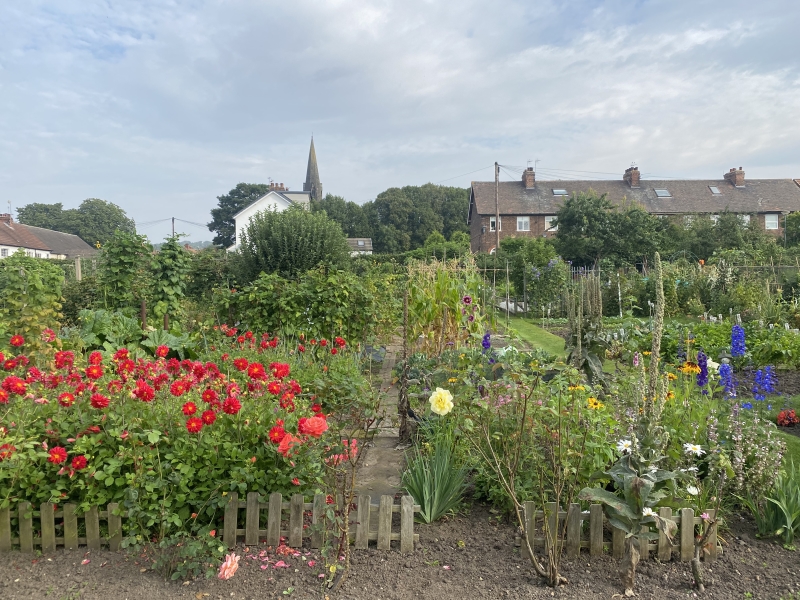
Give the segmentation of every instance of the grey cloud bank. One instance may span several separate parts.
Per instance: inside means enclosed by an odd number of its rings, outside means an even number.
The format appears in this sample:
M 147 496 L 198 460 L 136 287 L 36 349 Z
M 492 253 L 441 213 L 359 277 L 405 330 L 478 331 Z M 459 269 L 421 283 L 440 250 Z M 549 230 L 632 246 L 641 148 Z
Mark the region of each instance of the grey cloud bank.
M 241 182 L 265 182 L 270 178 L 301 190 L 310 136 L 313 130 L 324 190 L 362 203 L 389 186 L 438 182 L 466 186 L 471 179 L 491 179 L 491 169 L 455 178 L 495 162 L 517 165 L 538 158 L 539 179 L 573 176 L 565 168 L 620 174 L 635 160 L 646 177 L 720 177 L 729 167 L 743 165 L 749 177 L 800 177 L 800 9 L 794 1 L 741 2 L 629 1 L 472 2 L 331 0 L 325 2 L 219 1 L 67 1 L 2 3 L 0 12 L 0 206 L 59 201 L 72 208 L 89 196 L 118 203 L 139 223 L 172 216 L 206 223 L 216 198 Z M 170 231 L 167 223 L 142 229 L 156 241 Z M 191 239 L 211 239 L 210 231 L 184 226 Z

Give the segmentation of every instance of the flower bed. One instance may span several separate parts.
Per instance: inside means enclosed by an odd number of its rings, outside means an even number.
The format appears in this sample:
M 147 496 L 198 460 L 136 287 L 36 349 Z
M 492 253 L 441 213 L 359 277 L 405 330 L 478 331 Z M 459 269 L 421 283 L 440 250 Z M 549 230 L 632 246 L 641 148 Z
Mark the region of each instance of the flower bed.
M 177 360 L 164 345 L 147 355 L 140 349 L 117 348 L 84 356 L 71 350 L 56 350 L 52 364 L 25 355 L 25 340 L 13 339 L 16 355 L 1 356 L 0 403 L 0 506 L 13 508 L 24 500 L 38 506 L 44 502 L 77 504 L 80 510 L 115 502 L 124 508 L 126 535 L 159 539 L 172 530 L 186 528 L 194 531 L 220 521 L 229 493 L 311 493 L 323 491 L 327 466 L 357 452 L 357 443 L 338 438 L 339 417 L 370 396 L 354 355 L 343 338 L 286 344 L 276 338 L 222 327 L 202 360 Z

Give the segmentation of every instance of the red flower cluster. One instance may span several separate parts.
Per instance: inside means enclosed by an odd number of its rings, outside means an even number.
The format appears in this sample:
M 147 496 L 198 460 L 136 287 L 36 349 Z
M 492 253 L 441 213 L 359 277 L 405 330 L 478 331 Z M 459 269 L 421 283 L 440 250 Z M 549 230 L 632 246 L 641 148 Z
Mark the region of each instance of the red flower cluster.
M 26 393 L 27 389 L 26 381 L 16 376 L 10 376 L 5 378 L 0 386 L 1 388 L 10 394 L 23 395 Z
M 109 398 L 98 393 L 96 393 L 91 395 L 90 402 L 91 406 L 96 409 L 103 409 L 108 407 L 110 402 Z
M 798 418 L 794 409 L 789 409 L 787 410 L 782 410 L 777 416 L 777 425 L 785 427 L 793 427 L 798 424 L 800 424 L 800 418 Z
M 54 464 L 61 464 L 67 460 L 67 452 L 65 448 L 58 446 L 49 450 L 49 454 L 48 461 Z
M 10 339 L 10 345 L 14 347 L 20 347 L 24 345 L 25 343 L 24 337 L 21 335 L 13 335 Z
M 1 462 L 11 457 L 16 450 L 14 446 L 8 443 L 3 443 L 5 444 L 0 445 L 0 462 Z

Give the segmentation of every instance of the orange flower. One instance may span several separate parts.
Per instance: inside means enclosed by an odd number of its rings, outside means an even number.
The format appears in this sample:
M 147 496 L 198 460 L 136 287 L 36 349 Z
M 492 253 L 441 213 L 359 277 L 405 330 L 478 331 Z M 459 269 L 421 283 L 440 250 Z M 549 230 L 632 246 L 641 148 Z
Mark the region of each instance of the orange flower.
M 219 570 L 218 579 L 227 580 L 233 577 L 238 568 L 238 564 L 241 557 L 232 552 L 231 554 L 227 555 Z

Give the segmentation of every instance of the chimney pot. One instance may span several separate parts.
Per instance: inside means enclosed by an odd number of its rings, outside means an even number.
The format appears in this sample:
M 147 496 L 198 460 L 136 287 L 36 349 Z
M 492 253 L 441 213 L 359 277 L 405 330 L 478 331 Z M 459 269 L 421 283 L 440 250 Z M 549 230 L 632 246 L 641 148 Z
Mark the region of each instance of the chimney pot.
M 739 169 L 731 168 L 729 172 L 724 174 L 724 179 L 729 182 L 736 187 L 745 187 L 745 173 L 740 166 Z
M 12 219 L 12 215 L 9 213 L 3 213 L 1 214 L 0 215 L 0 222 L 6 223 L 9 224 L 13 222 Z
M 637 166 L 633 166 L 627 169 L 626 168 L 623 178 L 624 181 L 628 183 L 631 188 L 640 188 L 640 173 Z

